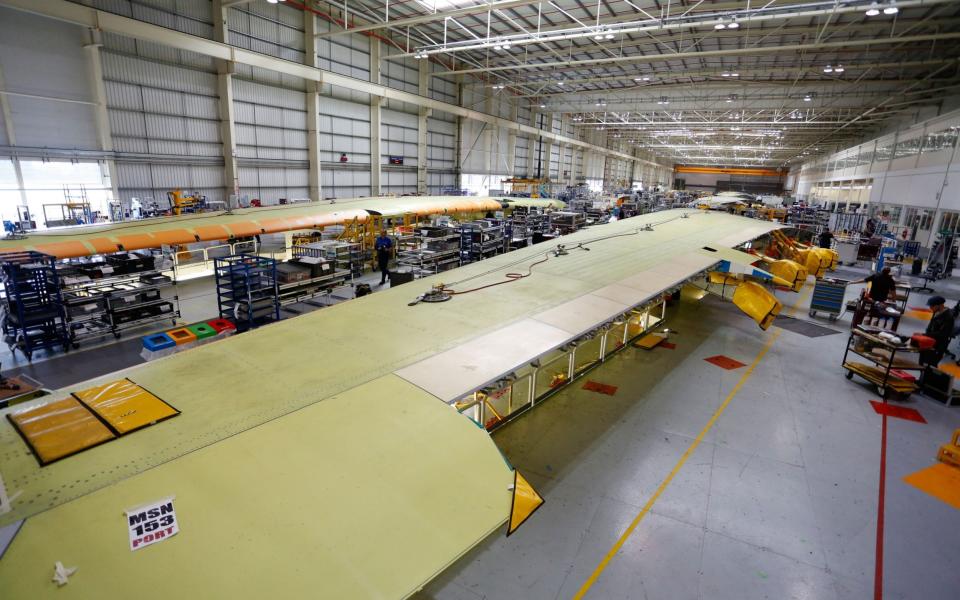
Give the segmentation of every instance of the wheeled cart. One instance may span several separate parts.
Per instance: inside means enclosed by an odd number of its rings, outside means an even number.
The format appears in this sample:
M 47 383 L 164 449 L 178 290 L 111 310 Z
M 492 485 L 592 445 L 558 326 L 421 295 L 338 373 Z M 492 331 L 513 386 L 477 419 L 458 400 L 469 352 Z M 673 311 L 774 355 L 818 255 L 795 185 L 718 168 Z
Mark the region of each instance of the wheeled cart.
M 820 312 L 827 313 L 830 321 L 836 321 L 837 319 L 844 310 L 844 296 L 849 280 L 838 279 L 834 278 L 821 278 L 816 281 L 810 304 L 809 316 L 814 317 Z

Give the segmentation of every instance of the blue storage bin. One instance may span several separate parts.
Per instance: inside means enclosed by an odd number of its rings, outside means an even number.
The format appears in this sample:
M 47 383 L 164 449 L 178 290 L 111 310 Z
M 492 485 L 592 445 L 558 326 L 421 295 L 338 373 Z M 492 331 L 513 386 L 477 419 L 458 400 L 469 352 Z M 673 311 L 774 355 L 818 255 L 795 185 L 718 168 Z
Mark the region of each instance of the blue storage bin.
M 157 333 L 142 337 L 143 348 L 149 351 L 154 351 L 174 347 L 176 346 L 176 342 L 169 336 L 165 333 Z

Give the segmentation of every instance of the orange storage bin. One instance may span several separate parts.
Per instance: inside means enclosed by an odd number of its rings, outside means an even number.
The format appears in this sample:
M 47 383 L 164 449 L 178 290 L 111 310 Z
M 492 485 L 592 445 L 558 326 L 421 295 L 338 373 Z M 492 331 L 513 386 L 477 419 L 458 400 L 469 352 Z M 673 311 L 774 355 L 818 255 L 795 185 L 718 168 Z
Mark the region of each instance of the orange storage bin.
M 177 345 L 182 345 L 197 341 L 197 337 L 195 334 L 185 327 L 178 328 L 166 331 L 165 333 L 175 341 Z

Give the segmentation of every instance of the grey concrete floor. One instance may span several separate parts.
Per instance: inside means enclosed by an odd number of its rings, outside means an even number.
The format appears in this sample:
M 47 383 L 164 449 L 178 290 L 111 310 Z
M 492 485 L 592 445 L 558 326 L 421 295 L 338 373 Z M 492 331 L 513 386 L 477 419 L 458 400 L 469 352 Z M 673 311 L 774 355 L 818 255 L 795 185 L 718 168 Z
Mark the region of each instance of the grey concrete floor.
M 812 338 L 774 327 L 765 333 L 730 305 L 709 299 L 698 305 L 685 303 L 669 317 L 677 349 L 625 350 L 586 378 L 619 387 L 614 397 L 583 391 L 579 382 L 493 435 L 511 462 L 544 494 L 547 503 L 509 539 L 498 533 L 459 561 L 421 592 L 415 599 L 550 599 L 574 597 L 632 521 L 637 517 L 748 369 L 726 371 L 702 360 L 720 353 L 750 365 L 767 344 L 771 346 L 716 421 L 588 591 L 586 598 L 709 599 L 858 599 L 874 597 L 881 420 L 868 401 L 879 399 L 871 386 L 845 379 L 841 364 L 849 321 L 835 325 L 839 334 Z M 952 409 L 916 394 L 904 405 L 918 409 L 929 422 L 925 425 L 889 417 L 885 524 L 884 597 L 891 598 L 953 599 L 960 597 L 960 578 L 954 563 L 960 549 L 960 512 L 903 482 L 902 477 L 934 463 L 937 449 L 960 424 L 960 407 Z M 793 314 L 806 320 L 807 295 L 783 294 L 786 303 L 803 303 Z M 924 323 L 904 320 L 900 331 L 922 330 Z

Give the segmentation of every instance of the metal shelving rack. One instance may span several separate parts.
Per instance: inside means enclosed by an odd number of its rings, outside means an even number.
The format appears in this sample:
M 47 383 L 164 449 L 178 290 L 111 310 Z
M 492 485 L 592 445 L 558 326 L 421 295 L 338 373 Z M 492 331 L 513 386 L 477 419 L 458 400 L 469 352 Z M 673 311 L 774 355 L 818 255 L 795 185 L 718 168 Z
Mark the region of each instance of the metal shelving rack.
M 482 220 L 462 224 L 460 228 L 460 259 L 461 265 L 485 259 L 504 252 L 509 242 L 505 237 L 503 224 L 495 224 L 489 220 Z
M 214 259 L 219 311 L 220 317 L 233 320 L 239 330 L 244 331 L 280 318 L 280 306 L 277 279 L 276 260 L 252 255 L 239 254 Z
M 415 235 L 417 241 L 415 246 L 398 252 L 398 266 L 409 268 L 417 277 L 421 277 L 433 274 L 459 266 L 461 258 L 460 233 L 455 229 L 447 227 L 421 227 L 416 230 Z
M 66 315 L 60 288 L 55 257 L 32 251 L 8 253 L 3 256 L 2 269 L 5 295 L 3 329 L 6 341 L 11 350 L 20 349 L 30 361 L 34 352 L 41 347 L 49 350 L 59 344 L 65 352 L 69 346 L 69 337 L 66 326 Z
M 523 247 L 541 241 L 543 236 L 549 235 L 551 231 L 551 225 L 550 214 L 541 209 L 518 206 L 513 209 L 509 221 L 511 232 L 510 241 L 511 249 Z
M 333 263 L 334 269 L 348 271 L 351 278 L 362 276 L 364 264 L 363 255 L 360 243 L 347 242 L 338 240 L 324 240 L 300 245 L 292 246 L 293 257 L 310 256 L 322 258 Z
M 124 330 L 146 326 L 168 318 L 174 326 L 179 315 L 179 298 L 175 291 L 172 297 L 164 297 L 163 290 L 176 287 L 171 278 L 154 269 L 93 278 L 84 275 L 77 265 L 67 265 L 61 280 L 63 300 L 66 310 L 68 332 L 72 343 L 76 348 L 83 339 L 97 337 L 111 333 L 118 339 Z

